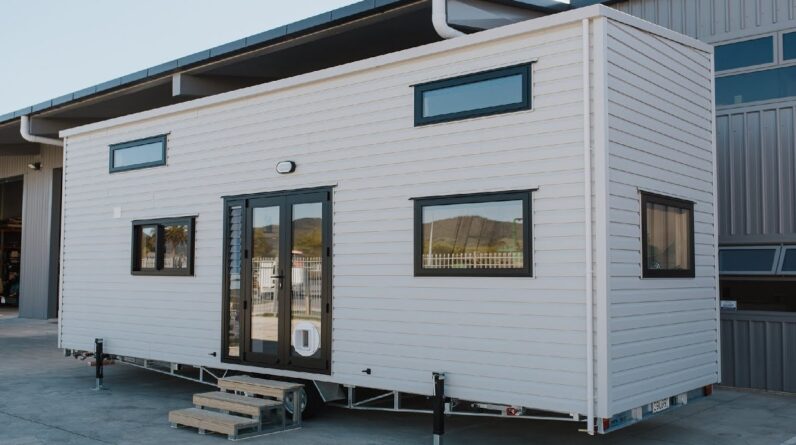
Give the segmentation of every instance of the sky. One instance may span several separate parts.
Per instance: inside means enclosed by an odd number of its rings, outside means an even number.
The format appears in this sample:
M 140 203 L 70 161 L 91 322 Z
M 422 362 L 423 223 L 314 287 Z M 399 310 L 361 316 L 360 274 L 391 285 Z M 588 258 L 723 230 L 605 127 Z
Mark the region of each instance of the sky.
M 1 0 L 0 5 L 0 115 L 146 68 L 352 3 L 357 0 L 37 0 Z

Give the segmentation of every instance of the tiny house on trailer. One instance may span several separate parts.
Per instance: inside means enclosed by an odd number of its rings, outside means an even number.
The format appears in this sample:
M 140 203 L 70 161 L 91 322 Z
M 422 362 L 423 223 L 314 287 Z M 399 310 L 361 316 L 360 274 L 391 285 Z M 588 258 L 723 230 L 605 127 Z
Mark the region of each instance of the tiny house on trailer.
M 709 45 L 600 5 L 533 19 L 63 131 L 65 141 L 62 288 L 59 347 L 92 351 L 95 338 L 103 338 L 105 352 L 119 357 L 191 367 L 313 381 L 327 398 L 336 391 L 351 398 L 354 388 L 373 388 L 392 393 L 399 408 L 401 393 L 432 395 L 434 373 L 443 373 L 451 411 L 466 401 L 507 414 L 538 414 L 586 423 L 588 432 L 607 432 L 707 393 L 719 377 L 713 55 Z

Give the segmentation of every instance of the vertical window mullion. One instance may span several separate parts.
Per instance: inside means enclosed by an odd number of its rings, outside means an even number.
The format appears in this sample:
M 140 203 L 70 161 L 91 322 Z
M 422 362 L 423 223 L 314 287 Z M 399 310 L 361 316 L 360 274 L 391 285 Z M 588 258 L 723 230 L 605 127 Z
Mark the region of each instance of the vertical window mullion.
M 163 270 L 165 253 L 164 226 L 158 223 L 156 233 L 156 253 L 155 268 L 159 271 Z

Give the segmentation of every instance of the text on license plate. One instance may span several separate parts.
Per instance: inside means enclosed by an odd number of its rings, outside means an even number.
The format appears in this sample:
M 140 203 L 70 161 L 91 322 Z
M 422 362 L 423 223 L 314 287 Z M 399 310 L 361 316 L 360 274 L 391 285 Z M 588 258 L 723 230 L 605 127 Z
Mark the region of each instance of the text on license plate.
M 668 409 L 670 406 L 670 402 L 669 398 L 659 400 L 651 403 L 651 412 L 653 413 L 657 413 L 664 410 Z

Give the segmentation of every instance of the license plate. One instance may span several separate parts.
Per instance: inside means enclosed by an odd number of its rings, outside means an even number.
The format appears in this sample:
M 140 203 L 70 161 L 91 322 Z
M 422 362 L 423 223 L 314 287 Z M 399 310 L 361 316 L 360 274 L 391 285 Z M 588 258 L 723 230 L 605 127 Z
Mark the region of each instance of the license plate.
M 657 413 L 667 409 L 670 407 L 670 402 L 669 398 L 668 398 L 660 400 L 651 403 L 651 409 L 652 413 Z

